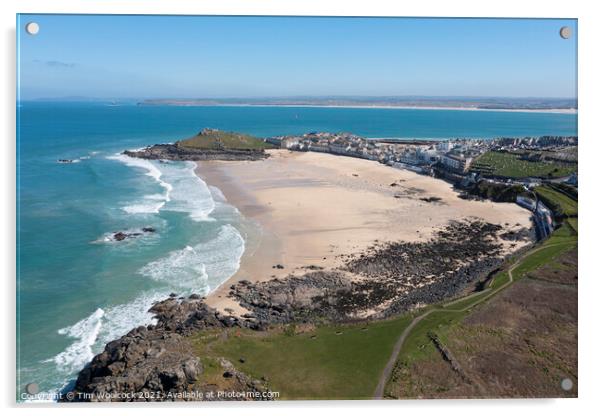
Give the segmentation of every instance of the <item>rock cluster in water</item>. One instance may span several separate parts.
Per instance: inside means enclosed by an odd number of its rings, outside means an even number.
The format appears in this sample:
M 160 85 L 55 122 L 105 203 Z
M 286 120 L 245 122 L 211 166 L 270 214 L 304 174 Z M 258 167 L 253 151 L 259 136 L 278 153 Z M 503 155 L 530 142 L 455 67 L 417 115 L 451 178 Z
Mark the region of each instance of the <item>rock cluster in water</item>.
M 151 227 L 143 227 L 141 231 L 141 232 L 136 231 L 132 232 L 122 231 L 114 232 L 111 237 L 113 240 L 118 241 L 122 241 L 129 238 L 133 238 L 138 237 L 144 234 L 145 233 L 153 233 L 156 231 L 155 228 Z

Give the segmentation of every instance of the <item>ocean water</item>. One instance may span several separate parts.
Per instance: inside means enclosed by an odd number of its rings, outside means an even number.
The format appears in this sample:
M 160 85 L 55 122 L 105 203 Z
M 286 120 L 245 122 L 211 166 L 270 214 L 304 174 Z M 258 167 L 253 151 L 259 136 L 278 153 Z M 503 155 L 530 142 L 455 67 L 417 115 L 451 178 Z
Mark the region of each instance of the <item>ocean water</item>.
M 17 295 L 17 387 L 19 393 L 27 383 L 36 382 L 44 392 L 57 391 L 72 382 L 77 373 L 107 342 L 120 336 L 137 326 L 152 323 L 152 317 L 147 311 L 152 303 L 171 294 L 209 293 L 237 271 L 251 225 L 213 188 L 194 175 L 192 163 L 179 162 L 161 163 L 134 159 L 119 155 L 121 151 L 160 142 L 171 142 L 194 134 L 205 127 L 239 131 L 264 137 L 313 131 L 346 131 L 370 137 L 434 138 L 560 135 L 576 135 L 576 115 L 566 114 L 525 113 L 481 111 L 242 107 L 147 107 L 132 105 L 111 106 L 104 103 L 71 103 L 25 102 L 18 106 L 17 179 L 18 204 Z M 154 227 L 156 232 L 118 242 L 110 238 L 115 231 L 140 232 L 143 227 Z M 59 164 L 56 159 L 74 159 L 77 163 Z

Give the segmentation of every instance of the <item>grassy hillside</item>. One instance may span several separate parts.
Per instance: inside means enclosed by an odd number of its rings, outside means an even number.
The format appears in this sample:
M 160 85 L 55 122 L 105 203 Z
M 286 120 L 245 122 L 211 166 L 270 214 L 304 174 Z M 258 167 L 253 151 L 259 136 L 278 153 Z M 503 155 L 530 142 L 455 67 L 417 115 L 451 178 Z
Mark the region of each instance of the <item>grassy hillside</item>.
M 271 144 L 265 142 L 261 139 L 249 135 L 233 132 L 229 132 L 212 129 L 204 129 L 197 135 L 190 138 L 179 141 L 178 146 L 190 148 L 210 150 L 258 150 L 272 148 Z
M 535 161 L 523 160 L 519 154 L 503 152 L 489 151 L 478 157 L 472 165 L 471 170 L 478 171 L 485 175 L 503 176 L 512 178 L 535 177 L 547 178 L 568 176 L 577 170 L 577 165 L 575 164 L 556 161 Z
M 570 197 L 566 194 L 553 189 L 548 186 L 538 186 L 535 191 L 542 202 L 552 209 L 557 218 L 564 217 L 573 217 L 577 215 L 578 209 L 578 202 Z
M 263 332 L 240 329 L 222 330 L 215 334 L 200 333 L 193 338 L 193 344 L 206 369 L 215 367 L 219 356 L 230 360 L 239 370 L 254 377 L 267 379 L 271 390 L 280 392 L 280 399 L 371 399 L 382 370 L 386 363 L 399 335 L 411 320 L 412 316 L 407 314 L 394 319 L 362 324 L 330 325 L 300 329 L 292 325 Z M 215 377 L 219 381 L 221 372 Z
M 514 284 L 500 293 L 500 300 L 495 292 L 510 282 L 507 270 L 499 272 L 490 283 L 488 292 L 450 303 L 428 316 L 415 326 L 400 352 L 396 366 L 385 392 L 387 396 L 395 398 L 452 398 L 476 396 L 522 396 L 527 395 L 557 397 L 566 395 L 571 396 L 576 392 L 564 392 L 558 388 L 558 376 L 572 375 L 575 369 L 554 355 L 553 346 L 546 349 L 546 345 L 556 345 L 566 328 L 559 326 L 560 331 L 547 333 L 536 325 L 532 328 L 512 313 L 525 307 L 521 298 L 515 301 L 521 305 L 510 305 L 504 294 L 518 283 L 533 284 L 533 278 L 542 278 L 553 281 L 557 274 L 576 273 L 575 263 L 566 264 L 567 257 L 572 256 L 576 259 L 577 239 L 577 218 L 572 218 L 570 222 L 565 223 L 547 240 L 521 258 L 513 269 Z M 525 316 L 540 315 L 542 320 L 565 319 L 572 325 L 570 318 L 557 312 L 556 308 L 561 299 L 568 299 L 563 292 L 548 300 L 541 292 L 547 288 L 530 287 L 526 290 L 522 287 L 513 289 L 520 293 L 533 292 L 544 300 Z M 532 386 L 500 386 L 494 381 L 500 372 L 514 380 L 519 380 L 525 376 L 516 369 L 526 369 L 538 378 L 539 384 L 534 382 Z M 439 338 L 461 365 L 462 371 L 453 371 L 432 341 L 433 333 Z M 487 325 L 480 323 L 479 311 L 485 311 L 488 304 L 495 305 L 495 314 L 511 316 L 509 327 L 493 318 Z M 506 370 L 499 370 L 498 362 L 511 361 L 510 354 L 514 354 L 514 371 L 510 366 L 502 365 Z M 541 342 L 541 351 L 532 349 L 530 342 Z M 576 350 L 576 344 L 567 343 L 567 348 Z M 478 324 L 469 325 L 473 321 Z

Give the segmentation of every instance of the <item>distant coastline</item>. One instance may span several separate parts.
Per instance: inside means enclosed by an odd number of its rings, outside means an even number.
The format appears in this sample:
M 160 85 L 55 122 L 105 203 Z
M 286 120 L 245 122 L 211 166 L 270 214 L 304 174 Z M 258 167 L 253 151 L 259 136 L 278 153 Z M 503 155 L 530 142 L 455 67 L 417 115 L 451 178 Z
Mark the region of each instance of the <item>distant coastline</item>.
M 503 108 L 497 109 L 489 108 L 467 107 L 446 107 L 424 106 L 396 106 L 392 105 L 388 106 L 382 105 L 325 105 L 314 104 L 312 105 L 306 104 L 196 104 L 192 103 L 188 104 L 178 104 L 174 103 L 170 104 L 164 103 L 159 104 L 140 104 L 143 105 L 163 105 L 189 107 L 272 107 L 295 108 L 336 108 L 379 109 L 402 110 L 444 110 L 467 111 L 511 112 L 542 113 L 567 114 L 577 114 L 578 109 L 515 109 Z
M 271 98 L 261 99 L 148 99 L 138 102 L 137 105 L 144 106 L 223 107 L 268 107 L 301 108 L 336 108 L 426 110 L 486 111 L 575 114 L 578 112 L 576 100 L 566 99 L 496 99 L 492 98 L 462 99 L 392 98 L 375 98 L 361 99 L 314 98 L 286 99 Z

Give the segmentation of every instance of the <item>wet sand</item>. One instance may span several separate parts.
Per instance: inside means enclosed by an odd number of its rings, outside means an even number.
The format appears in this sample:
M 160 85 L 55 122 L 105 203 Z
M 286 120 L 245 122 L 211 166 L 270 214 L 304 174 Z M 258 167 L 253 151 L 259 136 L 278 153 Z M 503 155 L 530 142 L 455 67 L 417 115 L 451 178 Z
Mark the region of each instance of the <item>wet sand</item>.
M 256 224 L 259 231 L 250 235 L 239 271 L 206 299 L 208 304 L 221 310 L 229 308 L 240 314 L 245 312 L 238 304 L 227 297 L 231 284 L 239 280 L 260 281 L 292 274 L 303 274 L 308 266 L 332 268 L 341 264 L 340 255 L 362 252 L 377 241 L 423 241 L 428 239 L 434 230 L 446 225 L 449 221 L 473 217 L 504 226 L 509 231 L 531 226 L 530 212 L 512 203 L 495 203 L 488 201 L 471 201 L 460 199 L 450 184 L 443 181 L 404 170 L 395 169 L 373 161 L 313 152 L 291 152 L 284 150 L 270 150 L 271 157 L 261 161 L 216 161 L 198 162 L 197 173 L 210 185 L 216 186 L 222 191 L 229 203 L 237 207 L 246 218 Z M 441 198 L 436 202 L 426 202 L 420 198 Z M 283 269 L 273 267 L 281 264 Z

